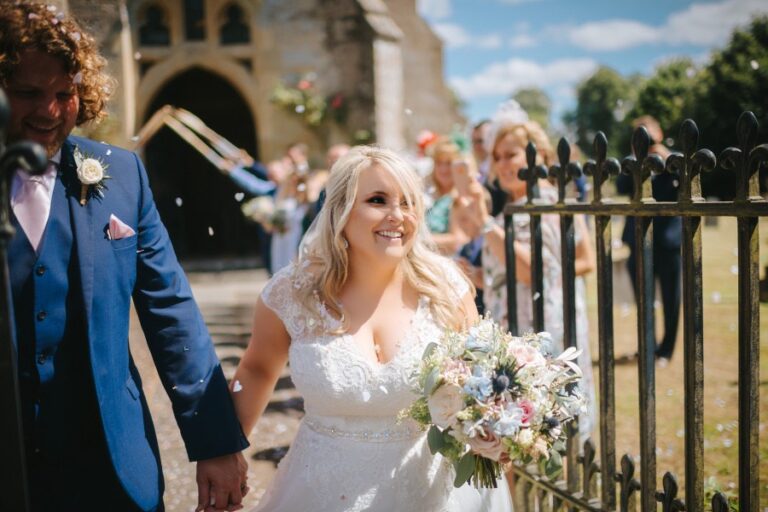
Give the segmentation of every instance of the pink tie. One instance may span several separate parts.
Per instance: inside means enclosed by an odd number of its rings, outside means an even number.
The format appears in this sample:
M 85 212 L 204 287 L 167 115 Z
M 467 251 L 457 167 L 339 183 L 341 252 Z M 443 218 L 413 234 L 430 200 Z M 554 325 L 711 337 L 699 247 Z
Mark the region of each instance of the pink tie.
M 30 176 L 25 173 L 18 173 L 22 177 L 23 183 L 15 198 L 14 213 L 36 252 L 41 239 L 49 216 L 51 201 L 43 176 Z

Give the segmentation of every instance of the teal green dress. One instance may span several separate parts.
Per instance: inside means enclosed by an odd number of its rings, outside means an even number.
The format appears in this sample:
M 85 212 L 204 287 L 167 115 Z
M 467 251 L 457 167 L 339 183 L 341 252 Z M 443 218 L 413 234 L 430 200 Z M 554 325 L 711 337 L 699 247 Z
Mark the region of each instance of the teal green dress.
M 431 233 L 436 234 L 443 234 L 449 232 L 451 210 L 453 202 L 453 198 L 450 193 L 444 195 L 435 201 L 432 207 L 427 210 L 426 215 L 426 219 L 427 225 Z

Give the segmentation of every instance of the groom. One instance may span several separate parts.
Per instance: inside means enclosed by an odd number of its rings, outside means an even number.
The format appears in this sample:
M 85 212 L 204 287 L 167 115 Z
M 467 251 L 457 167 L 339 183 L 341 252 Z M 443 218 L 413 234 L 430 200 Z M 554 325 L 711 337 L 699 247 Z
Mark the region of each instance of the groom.
M 247 446 L 227 389 L 227 385 L 203 321 L 154 204 L 144 168 L 136 155 L 112 146 L 69 135 L 73 127 L 104 116 L 105 103 L 114 84 L 102 70 L 105 64 L 93 41 L 74 20 L 45 5 L 3 2 L 0 7 L 0 85 L 6 90 L 11 108 L 8 141 L 31 140 L 44 146 L 50 160 L 46 172 L 38 178 L 18 169 L 11 186 L 13 217 L 16 235 L 8 245 L 28 478 L 34 511 L 135 511 L 163 510 L 163 482 L 158 446 L 138 372 L 128 348 L 128 325 L 132 298 L 161 380 L 172 401 L 174 413 L 191 460 L 197 461 L 198 510 L 238 510 L 245 491 L 246 463 L 239 451 Z

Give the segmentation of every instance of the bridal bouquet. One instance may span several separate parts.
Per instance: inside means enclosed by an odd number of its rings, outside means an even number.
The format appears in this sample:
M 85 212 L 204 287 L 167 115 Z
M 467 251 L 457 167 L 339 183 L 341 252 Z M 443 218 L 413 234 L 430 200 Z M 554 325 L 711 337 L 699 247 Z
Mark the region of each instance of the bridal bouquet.
M 421 397 L 401 414 L 428 428 L 428 445 L 433 454 L 440 453 L 454 464 L 456 471 L 455 486 L 461 486 L 471 478 L 476 487 L 495 487 L 504 463 L 540 464 L 544 472 L 550 475 L 557 474 L 562 468 L 561 452 L 565 449 L 565 424 L 585 410 L 585 401 L 577 385 L 582 373 L 574 361 L 580 352 L 572 347 L 555 358 L 546 355 L 552 340 L 547 332 L 514 337 L 487 316 L 466 331 L 446 331 L 439 343 L 431 343 L 427 348 L 414 379 L 414 386 Z

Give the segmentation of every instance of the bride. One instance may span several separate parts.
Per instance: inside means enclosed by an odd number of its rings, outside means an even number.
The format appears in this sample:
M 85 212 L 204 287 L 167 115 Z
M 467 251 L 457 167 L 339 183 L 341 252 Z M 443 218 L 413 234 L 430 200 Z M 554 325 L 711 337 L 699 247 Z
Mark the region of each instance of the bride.
M 511 511 L 508 487 L 502 480 L 498 489 L 479 492 L 469 485 L 453 489 L 453 466 L 427 449 L 426 434 L 408 420 L 398 422 L 398 413 L 415 399 L 409 380 L 428 342 L 438 340 L 445 327 L 459 328 L 477 319 L 472 287 L 452 262 L 435 252 L 424 223 L 423 191 L 420 179 L 407 163 L 389 150 L 373 147 L 357 147 L 336 163 L 330 172 L 325 205 L 305 238 L 297 261 L 276 274 L 268 283 L 256 305 L 252 338 L 233 380 L 233 397 L 244 432 L 250 432 L 265 408 L 286 360 L 290 361 L 292 379 L 305 400 L 306 413 L 294 441 L 257 510 L 294 512 L 307 510 L 332 511 Z

